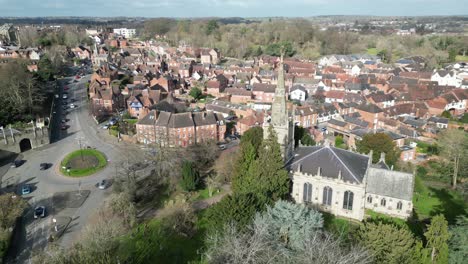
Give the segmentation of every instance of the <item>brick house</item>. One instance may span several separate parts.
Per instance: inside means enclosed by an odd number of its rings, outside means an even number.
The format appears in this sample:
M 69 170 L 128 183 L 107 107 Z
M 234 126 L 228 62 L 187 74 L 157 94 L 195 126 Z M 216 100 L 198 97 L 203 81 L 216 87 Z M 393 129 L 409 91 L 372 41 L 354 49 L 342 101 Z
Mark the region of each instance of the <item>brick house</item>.
M 186 147 L 193 144 L 204 142 L 210 140 L 220 141 L 224 139 L 224 135 L 226 131 L 226 127 L 222 116 L 211 112 L 190 113 L 192 112 L 182 113 L 158 112 L 154 110 L 137 123 L 137 138 L 138 142 L 148 144 L 153 143 L 159 145 L 175 147 L 176 146 Z
M 267 84 L 263 83 L 257 83 L 253 85 L 252 91 L 254 98 L 254 100 L 258 102 L 271 103 L 273 102 L 274 95 L 275 93 L 276 85 Z
M 233 103 L 244 103 L 244 104 L 249 102 L 252 101 L 252 92 L 241 88 L 227 88 L 226 87 L 225 92 L 227 95 L 230 95 L 230 101 Z
M 379 118 L 383 118 L 384 117 L 384 113 L 382 109 L 376 105 L 374 104 L 362 104 L 355 107 L 356 111 L 360 114 L 362 119 L 371 124 L 372 128 L 377 128 Z
M 262 126 L 264 121 L 264 113 L 262 112 L 252 112 L 252 114 L 238 120 L 236 127 L 236 132 L 240 134 L 241 135 L 251 128 L 254 127 L 258 126 Z

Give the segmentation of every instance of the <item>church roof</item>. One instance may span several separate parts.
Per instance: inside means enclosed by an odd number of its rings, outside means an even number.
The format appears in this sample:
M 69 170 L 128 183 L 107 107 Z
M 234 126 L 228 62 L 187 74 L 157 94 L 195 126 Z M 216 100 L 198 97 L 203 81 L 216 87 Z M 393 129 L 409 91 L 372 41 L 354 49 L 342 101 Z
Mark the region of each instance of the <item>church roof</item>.
M 380 195 L 406 200 L 412 200 L 413 188 L 414 183 L 413 180 L 414 179 L 413 174 L 396 171 L 386 169 L 376 168 L 370 167 L 367 180 L 367 192 Z
M 369 157 L 364 155 L 341 149 L 327 146 L 315 146 L 311 147 L 301 147 L 296 150 L 296 154 L 290 166 L 291 170 L 297 171 L 299 166 L 302 172 L 314 175 L 316 175 L 320 166 L 321 176 L 332 178 L 338 178 L 339 173 L 341 170 L 341 176 L 344 181 L 355 183 L 362 183 L 368 167 Z

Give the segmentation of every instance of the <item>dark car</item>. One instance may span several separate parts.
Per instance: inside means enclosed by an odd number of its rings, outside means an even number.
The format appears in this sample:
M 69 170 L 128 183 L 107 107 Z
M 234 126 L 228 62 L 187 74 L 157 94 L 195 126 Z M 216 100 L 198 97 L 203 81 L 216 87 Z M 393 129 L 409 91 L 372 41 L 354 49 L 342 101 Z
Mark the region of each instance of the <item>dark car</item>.
M 61 126 L 61 130 L 67 130 L 69 126 L 62 124 Z
M 49 164 L 47 163 L 41 163 L 40 166 L 40 170 L 47 170 L 49 168 Z
M 39 206 L 35 208 L 34 213 L 34 218 L 36 219 L 40 218 L 44 218 L 46 215 L 46 210 L 45 206 Z
M 23 161 L 21 160 L 16 160 L 11 163 L 11 167 L 14 168 L 20 167 L 23 163 Z

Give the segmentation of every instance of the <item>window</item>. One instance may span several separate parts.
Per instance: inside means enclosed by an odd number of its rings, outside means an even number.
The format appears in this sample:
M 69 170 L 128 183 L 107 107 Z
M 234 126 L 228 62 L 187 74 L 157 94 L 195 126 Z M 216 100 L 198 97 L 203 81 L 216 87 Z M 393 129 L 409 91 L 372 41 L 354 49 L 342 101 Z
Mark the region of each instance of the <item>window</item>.
M 311 202 L 312 200 L 312 184 L 308 183 L 304 183 L 303 188 L 303 201 L 306 202 Z
M 326 187 L 323 188 L 323 202 L 322 200 L 323 205 L 327 205 L 330 206 L 332 202 L 332 195 L 333 191 L 331 187 L 326 186 Z
M 385 198 L 382 198 L 381 201 L 380 205 L 381 203 L 381 206 L 386 206 L 386 202 Z
M 397 204 L 397 210 L 402 210 L 402 203 L 400 200 Z
M 346 191 L 344 194 L 343 205 L 343 209 L 350 210 L 352 210 L 353 204 L 354 193 L 350 191 Z
M 367 198 L 367 202 L 370 203 L 372 203 L 372 196 L 368 196 Z

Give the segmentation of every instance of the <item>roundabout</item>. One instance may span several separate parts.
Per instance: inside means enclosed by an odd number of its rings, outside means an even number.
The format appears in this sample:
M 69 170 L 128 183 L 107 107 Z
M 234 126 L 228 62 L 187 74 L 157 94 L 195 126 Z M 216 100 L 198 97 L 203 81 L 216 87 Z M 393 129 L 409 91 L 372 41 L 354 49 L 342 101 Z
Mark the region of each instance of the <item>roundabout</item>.
M 89 176 L 103 169 L 107 164 L 107 159 L 105 155 L 101 152 L 97 150 L 93 149 L 82 149 L 70 153 L 63 159 L 60 165 L 60 171 L 63 175 L 71 177 L 82 177 Z

